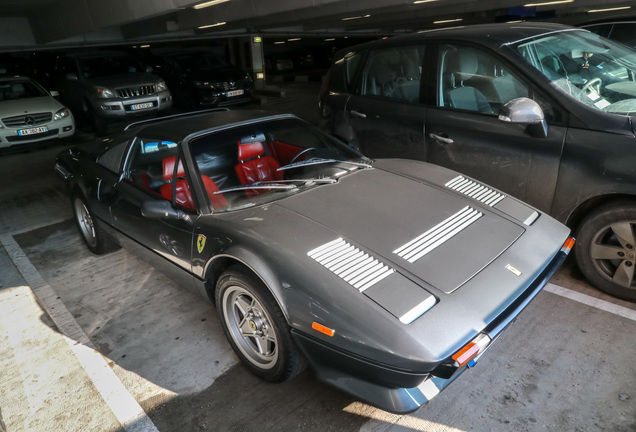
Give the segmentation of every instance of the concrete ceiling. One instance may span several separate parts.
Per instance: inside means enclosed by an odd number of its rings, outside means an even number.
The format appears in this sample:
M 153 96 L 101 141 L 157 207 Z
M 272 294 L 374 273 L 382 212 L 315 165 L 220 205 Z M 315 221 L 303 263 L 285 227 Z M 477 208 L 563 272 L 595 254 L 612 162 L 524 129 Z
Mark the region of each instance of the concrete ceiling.
M 416 31 L 445 26 L 525 19 L 536 19 L 576 24 L 590 20 L 636 13 L 636 8 L 615 12 L 588 13 L 589 9 L 610 8 L 634 5 L 633 1 L 600 2 L 596 0 L 573 0 L 568 3 L 524 8 L 522 5 L 536 1 L 502 0 L 433 0 L 417 4 L 410 0 L 232 0 L 199 10 L 192 7 L 200 2 L 186 0 L 0 0 L 0 50 L 13 50 L 134 42 L 132 43 L 247 34 L 342 34 L 347 33 L 390 34 Z M 436 20 L 462 19 L 451 23 L 433 24 Z M 225 24 L 203 29 L 198 27 L 225 22 Z

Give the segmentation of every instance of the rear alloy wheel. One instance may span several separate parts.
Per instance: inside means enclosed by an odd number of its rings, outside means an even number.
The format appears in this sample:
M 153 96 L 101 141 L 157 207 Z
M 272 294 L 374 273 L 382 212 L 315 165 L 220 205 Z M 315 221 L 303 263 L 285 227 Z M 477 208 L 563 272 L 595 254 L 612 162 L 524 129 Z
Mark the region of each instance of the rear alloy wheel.
M 287 381 L 304 369 L 305 361 L 293 341 L 289 327 L 279 306 L 263 284 L 256 276 L 238 268 L 232 268 L 222 275 L 217 284 L 216 299 L 217 308 L 225 334 L 236 354 L 253 373 L 266 381 L 279 382 Z
M 585 276 L 599 289 L 611 295 L 630 301 L 636 301 L 636 203 L 632 201 L 617 201 L 592 212 L 584 219 L 579 230 L 575 251 L 578 266 Z
M 119 249 L 119 245 L 114 241 L 110 235 L 103 230 L 89 209 L 85 200 L 78 192 L 72 198 L 74 214 L 76 223 L 82 237 L 88 248 L 94 253 L 100 255 Z

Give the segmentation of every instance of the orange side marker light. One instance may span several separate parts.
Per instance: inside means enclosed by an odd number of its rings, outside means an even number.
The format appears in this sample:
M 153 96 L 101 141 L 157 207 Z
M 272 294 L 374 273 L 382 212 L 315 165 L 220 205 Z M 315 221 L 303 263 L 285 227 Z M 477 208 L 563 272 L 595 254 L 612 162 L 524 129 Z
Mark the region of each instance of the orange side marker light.
M 331 329 L 316 322 L 312 322 L 312 328 L 328 336 L 333 337 L 335 333 L 335 330 Z
M 562 251 L 569 254 L 574 245 L 576 240 L 572 237 L 569 237 L 564 244 L 561 249 L 561 251 Z

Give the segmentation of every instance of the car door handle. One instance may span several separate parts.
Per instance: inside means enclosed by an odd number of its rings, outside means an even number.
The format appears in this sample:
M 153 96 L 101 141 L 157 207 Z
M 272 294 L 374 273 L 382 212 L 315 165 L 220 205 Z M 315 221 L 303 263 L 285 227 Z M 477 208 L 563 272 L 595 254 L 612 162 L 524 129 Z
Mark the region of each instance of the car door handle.
M 365 118 L 367 117 L 366 114 L 353 110 L 351 110 L 350 113 L 356 116 L 361 118 Z
M 431 133 L 430 132 L 429 137 L 438 141 L 442 143 L 443 144 L 451 144 L 454 142 L 451 138 L 443 136 L 436 134 Z

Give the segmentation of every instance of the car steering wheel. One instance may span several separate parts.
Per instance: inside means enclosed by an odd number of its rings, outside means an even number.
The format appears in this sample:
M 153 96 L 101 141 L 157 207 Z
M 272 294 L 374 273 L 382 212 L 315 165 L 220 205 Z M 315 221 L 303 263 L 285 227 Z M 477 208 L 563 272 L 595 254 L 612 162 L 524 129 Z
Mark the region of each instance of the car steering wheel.
M 586 91 L 590 88 L 595 85 L 598 85 L 598 88 L 594 89 L 600 96 L 600 86 L 602 82 L 600 78 L 597 77 L 590 80 L 586 83 L 584 85 L 581 89 L 582 91 Z
M 317 150 L 317 149 L 313 147 L 310 147 L 303 150 L 298 153 L 291 159 L 290 164 L 296 162 L 300 156 L 311 151 Z

